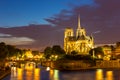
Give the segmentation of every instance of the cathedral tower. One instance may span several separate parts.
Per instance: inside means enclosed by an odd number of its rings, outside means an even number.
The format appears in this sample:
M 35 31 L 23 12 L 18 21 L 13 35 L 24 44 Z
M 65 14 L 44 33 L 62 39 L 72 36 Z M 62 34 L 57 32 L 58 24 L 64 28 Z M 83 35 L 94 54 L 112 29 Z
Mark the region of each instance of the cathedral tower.
M 69 38 L 74 36 L 74 33 L 72 28 L 66 28 L 64 34 L 64 49 L 67 53 L 68 49 L 68 42 Z
M 92 49 L 94 45 L 94 41 L 93 37 L 89 36 L 86 35 L 86 32 L 84 28 L 81 28 L 80 21 L 80 16 L 78 16 L 78 26 L 76 32 L 76 36 L 74 36 L 74 33 L 72 28 L 67 28 L 65 29 L 64 38 L 64 50 L 65 50 L 67 54 L 71 54 L 72 51 L 74 51 L 78 53 L 78 55 L 88 55 L 90 50 Z
M 81 29 L 80 20 L 80 16 L 78 16 L 78 25 L 76 33 L 76 37 L 80 37 L 81 33 Z
M 74 36 L 74 33 L 72 28 L 66 28 L 65 31 L 64 36 L 65 34 L 65 39 L 66 37 L 70 37 Z

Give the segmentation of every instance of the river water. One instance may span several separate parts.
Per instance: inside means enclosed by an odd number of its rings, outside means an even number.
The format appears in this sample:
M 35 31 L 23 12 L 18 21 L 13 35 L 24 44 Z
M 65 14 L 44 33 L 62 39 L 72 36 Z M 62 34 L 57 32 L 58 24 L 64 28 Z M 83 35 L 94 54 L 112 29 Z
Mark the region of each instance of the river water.
M 120 70 L 116 69 L 112 70 L 114 69 L 111 70 L 110 68 L 109 70 L 103 69 L 89 70 L 73 71 L 62 71 L 49 69 L 47 66 L 47 68 L 39 66 L 40 67 L 36 68 L 32 66 L 28 66 L 25 68 L 20 68 L 12 67 L 11 70 L 11 74 L 5 77 L 3 80 L 120 80 Z

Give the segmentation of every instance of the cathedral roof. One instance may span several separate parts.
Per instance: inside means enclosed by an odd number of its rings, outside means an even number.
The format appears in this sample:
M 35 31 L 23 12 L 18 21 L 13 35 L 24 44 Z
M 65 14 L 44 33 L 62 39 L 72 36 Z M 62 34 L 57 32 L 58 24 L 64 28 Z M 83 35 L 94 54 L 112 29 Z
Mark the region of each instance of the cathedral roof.
M 69 37 L 69 41 L 76 41 L 76 37 L 74 35 L 73 37 Z
M 79 37 L 78 36 L 78 40 L 87 40 L 86 36 L 82 35 Z

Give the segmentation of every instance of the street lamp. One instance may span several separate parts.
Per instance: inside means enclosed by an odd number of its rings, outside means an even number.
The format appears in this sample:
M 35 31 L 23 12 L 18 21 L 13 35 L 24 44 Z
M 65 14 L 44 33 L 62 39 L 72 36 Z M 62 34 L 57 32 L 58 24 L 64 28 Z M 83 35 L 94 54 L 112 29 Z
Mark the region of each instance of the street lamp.
M 95 58 L 95 54 L 94 47 L 92 47 L 92 57 Z
M 95 56 L 94 45 L 92 47 L 92 57 L 95 58 Z M 100 33 L 102 31 L 96 31 L 91 33 L 91 37 L 93 38 L 93 34 Z

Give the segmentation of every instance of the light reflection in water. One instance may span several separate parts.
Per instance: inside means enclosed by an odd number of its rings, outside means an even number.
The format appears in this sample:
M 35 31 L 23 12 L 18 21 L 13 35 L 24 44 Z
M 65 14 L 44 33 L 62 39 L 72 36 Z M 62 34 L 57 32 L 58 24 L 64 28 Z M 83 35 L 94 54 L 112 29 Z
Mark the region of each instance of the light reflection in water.
M 47 67 L 46 70 L 49 71 L 50 69 L 50 67 Z
M 21 68 L 12 67 L 11 69 L 11 78 L 10 76 L 11 79 L 9 80 L 40 80 L 40 68 L 35 68 L 33 64 L 29 64 L 31 65 L 26 65 L 24 69 L 23 67 Z
M 34 69 L 33 71 L 33 65 L 27 65 L 25 71 L 25 79 L 28 80 L 33 80 L 33 75 L 34 71 L 33 73 Z
M 58 70 L 54 70 L 54 80 L 59 80 L 59 71 Z
M 96 80 L 104 80 L 103 77 L 103 70 L 101 69 L 97 69 L 96 74 Z
M 50 80 L 52 80 L 54 75 L 54 70 L 51 69 L 49 73 L 50 77 Z
M 26 70 L 30 70 L 34 68 L 34 64 L 26 64 L 25 67 Z
M 59 71 L 57 70 L 50 70 L 49 75 L 50 73 L 50 80 L 59 80 Z
M 8 80 L 118 80 L 120 79 L 115 79 L 115 74 L 113 74 L 114 70 L 108 71 L 104 69 L 98 69 L 94 71 L 95 70 L 91 71 L 62 71 L 49 69 L 51 70 L 47 71 L 46 72 L 46 68 L 35 68 L 34 65 L 29 65 L 24 68 L 23 67 L 21 68 L 12 67 L 11 70 L 11 74 L 10 79 L 5 79 Z M 118 72 L 117 73 L 118 75 Z
M 18 72 L 17 76 L 17 80 L 23 80 L 23 69 L 21 68 L 17 68 L 17 74 Z
M 17 71 L 16 67 L 11 67 L 11 79 L 9 80 L 16 80 L 17 78 Z
M 40 68 L 35 68 L 34 71 L 34 80 L 40 80 Z
M 106 75 L 103 74 L 103 70 L 102 69 L 98 69 L 96 72 L 96 80 L 114 80 L 113 77 L 113 71 L 105 71 L 105 73 Z M 105 75 L 105 79 L 104 77 Z
M 107 71 L 106 74 L 106 80 L 114 80 L 113 77 L 113 71 Z

